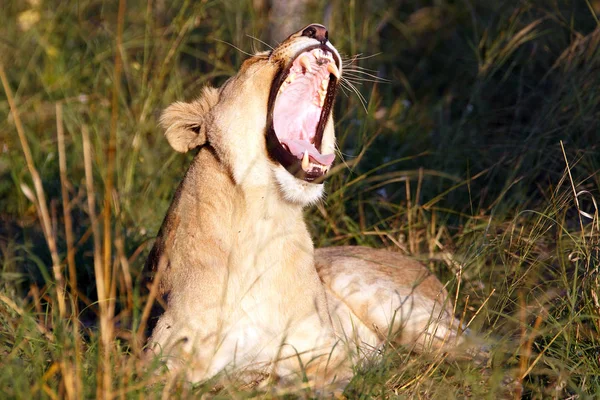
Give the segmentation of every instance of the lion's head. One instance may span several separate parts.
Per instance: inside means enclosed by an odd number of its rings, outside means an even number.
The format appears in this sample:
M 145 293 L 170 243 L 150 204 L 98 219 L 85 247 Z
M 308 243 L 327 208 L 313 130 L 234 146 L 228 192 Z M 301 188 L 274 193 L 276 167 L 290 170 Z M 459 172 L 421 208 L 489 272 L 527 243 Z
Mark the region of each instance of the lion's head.
M 248 187 L 268 185 L 276 181 L 285 200 L 304 205 L 319 200 L 323 191 L 322 182 L 334 159 L 335 138 L 332 114 L 332 107 L 341 73 L 341 60 L 337 51 L 328 40 L 328 34 L 324 25 L 312 24 L 290 36 L 272 51 L 259 53 L 244 62 L 239 72 L 218 89 L 206 87 L 198 99 L 190 103 L 176 102 L 166 109 L 161 118 L 167 139 L 175 150 L 182 152 L 204 145 L 210 145 L 231 173 L 236 183 Z

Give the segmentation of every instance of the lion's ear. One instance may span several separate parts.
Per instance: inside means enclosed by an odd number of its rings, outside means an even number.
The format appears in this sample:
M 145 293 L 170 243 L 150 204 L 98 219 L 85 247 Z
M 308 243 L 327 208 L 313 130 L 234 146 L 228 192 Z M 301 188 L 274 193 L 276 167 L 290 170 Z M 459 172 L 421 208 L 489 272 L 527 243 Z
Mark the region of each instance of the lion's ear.
M 160 120 L 161 125 L 165 130 L 165 135 L 169 143 L 176 151 L 184 153 L 194 148 L 204 145 L 206 142 L 206 129 L 207 117 L 211 108 L 218 102 L 218 90 L 211 87 L 205 87 L 202 91 L 201 96 L 196 100 L 190 103 L 176 102 L 170 105 L 162 114 Z

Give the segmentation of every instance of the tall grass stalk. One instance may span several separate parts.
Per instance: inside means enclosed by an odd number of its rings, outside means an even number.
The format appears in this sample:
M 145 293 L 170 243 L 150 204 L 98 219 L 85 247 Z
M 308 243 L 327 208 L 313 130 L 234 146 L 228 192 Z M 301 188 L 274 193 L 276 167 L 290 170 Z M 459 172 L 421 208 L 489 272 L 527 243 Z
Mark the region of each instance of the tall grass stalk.
M 64 138 L 63 113 L 62 104 L 57 102 L 56 108 L 57 140 L 61 189 L 61 193 L 63 208 L 63 214 L 67 252 L 67 260 L 69 276 L 69 283 L 71 299 L 71 312 L 70 317 L 73 339 L 73 344 L 69 346 L 69 350 L 74 353 L 74 363 L 68 365 L 66 361 L 61 362 L 61 369 L 63 373 L 66 393 L 69 399 L 79 399 L 83 394 L 81 388 L 81 372 L 82 368 L 81 357 L 81 348 L 82 346 L 79 333 L 80 327 L 78 321 L 79 316 L 77 280 L 77 274 L 75 262 L 75 256 L 73 230 L 71 216 L 71 206 L 68 191 L 67 165 Z
M 16 104 L 4 70 L 4 66 L 0 63 L 0 77 L 15 123 L 22 149 L 35 190 L 35 197 L 30 198 L 36 207 L 37 212 L 52 259 L 52 266 L 57 288 L 57 300 L 60 319 L 66 318 L 65 287 L 61 263 L 58 253 L 52 225 L 41 178 L 35 166 L 31 152 L 21 121 L 19 112 Z
M 316 246 L 352 244 L 385 247 L 420 260 L 445 283 L 455 303 L 454 314 L 491 349 L 488 365 L 447 360 L 444 356 L 417 356 L 388 342 L 379 358 L 359 369 L 348 390 L 348 398 L 594 398 L 600 394 L 600 223 L 597 201 L 600 191 L 598 155 L 600 63 L 597 1 L 576 2 L 527 0 L 516 2 L 365 2 L 333 0 L 307 10 L 307 24 L 329 18 L 330 39 L 343 55 L 347 94 L 341 90 L 335 108 L 338 160 L 326 184 L 327 199 L 305 213 Z M 285 393 L 267 383 L 251 389 L 231 382 L 217 389 L 213 380 L 189 386 L 181 376 L 170 375 L 144 352 L 145 336 L 158 291 L 156 284 L 144 288 L 143 262 L 190 157 L 174 154 L 157 128 L 160 111 L 174 101 L 192 101 L 205 83 L 220 85 L 239 68 L 246 52 L 263 40 L 270 47 L 268 6 L 258 7 L 256 1 L 79 1 L 76 8 L 69 2 L 9 2 L 0 11 L 4 26 L 0 49 L 0 116 L 0 162 L 0 398 L 279 398 Z M 285 389 L 292 396 L 308 396 L 303 386 Z

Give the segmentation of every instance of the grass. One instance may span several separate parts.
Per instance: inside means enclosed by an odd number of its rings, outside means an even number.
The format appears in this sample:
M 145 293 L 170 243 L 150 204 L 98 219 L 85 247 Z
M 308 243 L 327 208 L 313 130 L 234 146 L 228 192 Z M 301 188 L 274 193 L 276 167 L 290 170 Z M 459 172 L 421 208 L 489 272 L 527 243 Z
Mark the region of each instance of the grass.
M 333 0 L 307 11 L 307 21 L 322 21 L 329 27 L 331 40 L 346 58 L 390 82 L 364 82 L 348 74 L 366 99 L 364 107 L 354 93 L 341 94 L 336 104 L 337 134 L 344 159 L 328 182 L 327 200 L 306 214 L 316 245 L 362 244 L 392 248 L 420 259 L 445 282 L 455 298 L 457 313 L 493 347 L 488 368 L 410 354 L 406 349 L 388 348 L 383 359 L 358 373 L 347 392 L 351 398 L 436 398 L 463 397 L 588 398 L 600 395 L 599 170 L 600 97 L 599 1 L 463 1 L 345 2 Z M 173 153 L 157 126 L 159 112 L 175 100 L 192 99 L 207 82 L 218 85 L 235 72 L 247 53 L 262 49 L 269 23 L 267 10 L 253 8 L 253 2 L 202 1 L 112 2 L 84 0 L 75 3 L 51 1 L 10 2 L 1 10 L 0 61 L 3 70 L 0 103 L 0 249 L 2 256 L 0 287 L 0 392 L 3 398 L 106 398 L 279 397 L 272 387 L 241 391 L 233 384 L 215 393 L 210 383 L 189 387 L 181 379 L 143 368 L 139 362 L 146 298 L 140 288 L 142 266 L 171 197 L 191 158 Z M 511 391 L 506 377 L 518 383 Z

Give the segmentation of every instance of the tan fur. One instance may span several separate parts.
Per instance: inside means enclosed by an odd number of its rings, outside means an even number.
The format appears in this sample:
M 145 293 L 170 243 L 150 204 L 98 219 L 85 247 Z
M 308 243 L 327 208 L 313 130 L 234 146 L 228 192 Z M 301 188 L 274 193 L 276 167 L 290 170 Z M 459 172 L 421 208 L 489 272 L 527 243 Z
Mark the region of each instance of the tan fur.
M 315 263 L 318 273 L 326 288 L 330 313 L 337 333 L 350 340 L 368 354 L 368 349 L 379 349 L 381 343 L 389 337 L 398 343 L 420 352 L 430 350 L 448 350 L 457 343 L 459 323 L 453 316 L 452 304 L 444 287 L 422 264 L 410 258 L 394 252 L 357 246 L 344 246 L 318 249 L 315 253 Z
M 363 347 L 378 348 L 389 333 L 398 337 L 398 341 L 421 350 L 429 347 L 442 348 L 456 337 L 456 324 L 444 288 L 421 264 L 394 253 L 358 247 L 320 249 L 314 254 L 313 245 L 302 216 L 302 208 L 321 197 L 322 185 L 298 180 L 267 156 L 265 140 L 265 124 L 269 91 L 277 69 L 300 50 L 317 41 L 301 35 L 299 31 L 269 54 L 262 53 L 245 62 L 239 73 L 218 89 L 206 88 L 199 99 L 191 103 L 176 103 L 167 108 L 161 119 L 168 140 L 175 150 L 183 152 L 202 145 L 175 194 L 146 265 L 158 280 L 158 294 L 164 299 L 165 308 L 149 339 L 151 352 L 162 357 L 170 370 L 184 372 L 189 380 L 198 381 L 209 378 L 222 371 L 243 371 L 276 376 L 285 382 L 298 379 L 304 370 L 313 385 L 321 387 L 332 383 L 340 389 L 352 376 L 351 365 L 363 356 Z M 333 152 L 335 140 L 331 116 L 323 136 L 323 153 Z

